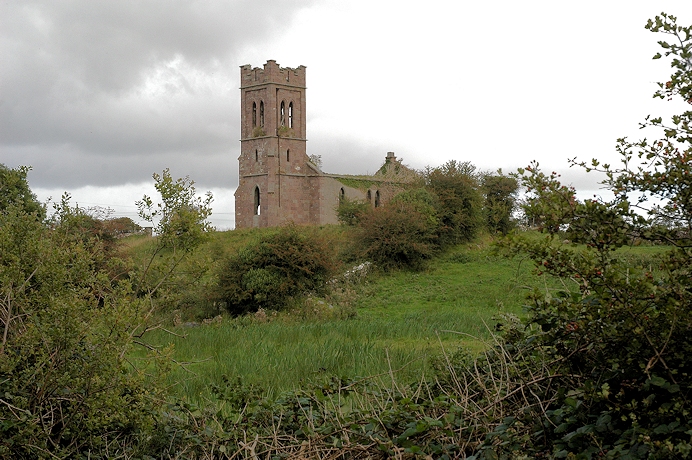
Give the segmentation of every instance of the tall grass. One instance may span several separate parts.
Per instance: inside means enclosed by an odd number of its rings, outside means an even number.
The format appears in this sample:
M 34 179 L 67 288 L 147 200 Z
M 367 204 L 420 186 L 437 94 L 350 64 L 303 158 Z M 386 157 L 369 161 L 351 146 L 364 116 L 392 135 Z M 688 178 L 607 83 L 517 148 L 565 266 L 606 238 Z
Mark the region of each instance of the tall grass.
M 365 377 L 396 372 L 399 381 L 423 379 L 444 345 L 447 350 L 464 347 L 478 352 L 484 345 L 474 337 L 485 338 L 497 315 L 506 313 L 521 315 L 526 285 L 536 281 L 528 264 L 493 256 L 486 243 L 460 247 L 435 261 L 423 272 L 399 272 L 377 275 L 357 289 L 351 305 L 355 307 L 355 317 L 328 313 L 339 306 L 330 307 L 325 303 L 320 314 L 314 315 L 298 312 L 250 318 L 224 318 L 220 323 L 195 327 L 180 326 L 172 330 L 181 337 L 158 331 L 148 338 L 159 347 L 173 344 L 176 361 L 191 363 L 172 372 L 170 382 L 176 393 L 196 402 L 202 402 L 209 394 L 209 384 L 220 381 L 223 375 L 259 385 L 270 395 L 302 386 L 307 380 L 318 381 L 334 376 Z
M 174 335 L 158 330 L 148 336 L 149 343 L 162 347 L 173 344 L 175 361 L 189 364 L 173 368 L 168 380 L 175 393 L 195 402 L 203 402 L 210 394 L 210 384 L 220 382 L 223 375 L 233 379 L 240 377 L 247 383 L 260 385 L 268 395 L 303 386 L 306 381 L 318 381 L 332 377 L 368 377 L 396 372 L 398 381 L 412 381 L 424 378 L 443 349 L 450 351 L 464 347 L 473 353 L 481 351 L 498 314 L 522 315 L 527 291 L 534 288 L 545 290 L 564 288 L 561 284 L 536 275 L 530 262 L 517 257 L 510 259 L 494 255 L 488 239 L 476 243 L 460 246 L 436 259 L 422 272 L 404 271 L 373 275 L 363 284 L 354 287 L 346 306 L 331 298 L 313 299 L 293 311 L 272 316 L 264 314 L 241 318 L 224 317 L 221 321 L 210 325 L 180 326 L 172 328 Z M 251 232 L 225 232 L 214 235 L 202 252 L 204 258 L 236 250 L 259 234 Z M 621 251 L 623 257 L 656 257 L 659 248 L 639 247 Z M 345 238 L 341 227 L 321 228 L 342 246 Z M 141 241 L 134 248 L 145 247 Z

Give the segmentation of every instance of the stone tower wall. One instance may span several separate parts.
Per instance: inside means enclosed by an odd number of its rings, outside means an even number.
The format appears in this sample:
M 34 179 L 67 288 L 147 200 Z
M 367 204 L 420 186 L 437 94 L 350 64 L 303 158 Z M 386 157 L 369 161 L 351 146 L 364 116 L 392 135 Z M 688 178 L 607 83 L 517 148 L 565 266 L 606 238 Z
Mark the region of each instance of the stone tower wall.
M 379 204 L 383 204 L 402 188 L 402 183 L 409 179 L 397 183 L 397 177 L 391 176 L 392 166 L 402 167 L 393 155 L 388 154 L 382 172 L 372 176 L 341 176 L 324 173 L 310 163 L 306 150 L 305 66 L 294 68 L 282 68 L 271 59 L 261 68 L 246 65 L 241 67 L 241 151 L 239 159 L 239 185 L 235 194 L 236 228 L 263 227 L 276 226 L 291 222 L 301 225 L 337 224 L 336 208 L 341 197 L 364 200 L 370 196 L 370 204 L 374 206 L 379 191 Z M 256 191 L 259 191 L 259 208 L 256 204 Z

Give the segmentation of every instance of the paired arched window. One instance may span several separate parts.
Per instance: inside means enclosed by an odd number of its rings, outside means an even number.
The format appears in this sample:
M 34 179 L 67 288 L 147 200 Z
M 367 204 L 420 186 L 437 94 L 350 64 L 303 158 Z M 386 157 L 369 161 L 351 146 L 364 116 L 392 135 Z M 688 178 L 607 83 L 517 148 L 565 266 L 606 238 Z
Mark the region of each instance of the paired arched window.
M 280 105 L 280 126 L 285 126 L 285 103 L 283 100 Z
M 252 126 L 253 128 L 257 126 L 257 106 L 256 102 L 253 102 L 252 107 Z
M 377 190 L 375 196 L 375 207 L 379 207 L 380 205 L 380 194 L 379 190 Z
M 263 101 L 260 101 L 260 127 L 262 127 L 263 128 L 265 124 L 264 109 L 264 105 Z
M 254 190 L 254 215 L 260 215 L 261 210 L 260 201 L 260 191 L 258 186 L 256 186 Z
M 290 102 L 288 108 L 288 126 L 289 128 L 293 128 L 293 104 L 294 103 Z

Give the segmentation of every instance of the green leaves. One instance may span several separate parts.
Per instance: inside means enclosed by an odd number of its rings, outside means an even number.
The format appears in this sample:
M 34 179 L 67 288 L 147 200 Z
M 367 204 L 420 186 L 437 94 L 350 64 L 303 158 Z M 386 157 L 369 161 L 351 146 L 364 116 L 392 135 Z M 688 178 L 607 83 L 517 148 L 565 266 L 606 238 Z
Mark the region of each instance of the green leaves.
M 32 167 L 20 166 L 15 169 L 8 168 L 3 164 L 0 163 L 0 212 L 4 212 L 9 206 L 16 206 L 28 214 L 34 214 L 40 221 L 44 218 L 46 213 L 45 208 L 37 199 L 35 195 L 30 189 L 27 180 L 27 176 Z
M 540 271 L 562 281 L 565 291 L 556 293 L 535 292 L 530 298 L 529 323 L 540 327 L 540 333 L 529 334 L 536 351 L 550 357 L 553 373 L 572 376 L 573 381 L 556 383 L 556 393 L 546 394 L 552 403 L 546 413 L 553 424 L 535 432 L 528 445 L 551 445 L 554 457 L 607 455 L 634 458 L 670 458 L 692 449 L 687 434 L 692 428 L 689 419 L 692 386 L 687 378 L 692 372 L 692 366 L 686 357 L 692 352 L 692 292 L 690 288 L 690 268 L 692 264 L 692 136 L 690 130 L 692 111 L 673 116 L 671 127 L 660 117 L 648 117 L 641 127 L 657 130 L 658 138 L 633 142 L 623 137 L 616 147 L 621 156 L 620 167 L 602 163 L 595 158 L 590 162 L 570 161 L 588 171 L 601 171 L 607 175 L 603 185 L 615 195 L 611 201 L 592 199 L 576 200 L 574 190 L 562 185 L 555 174 L 543 174 L 535 163 L 520 171 L 520 177 L 529 194 L 524 209 L 546 235 L 541 239 L 516 237 L 511 245 L 529 256 Z M 673 75 L 661 85 L 655 96 L 667 99 L 678 96 L 691 103 L 692 75 L 690 27 L 676 26 L 674 17 L 663 14 L 646 24 L 648 29 L 670 35 L 674 40 L 658 42 L 664 51 L 653 58 L 672 57 Z M 645 257 L 644 250 L 626 248 L 631 245 L 641 245 L 658 255 Z
M 241 314 L 263 308 L 274 310 L 279 310 L 286 306 L 293 296 L 303 295 L 311 291 L 322 291 L 335 271 L 335 262 L 334 253 L 324 240 L 313 234 L 307 229 L 300 229 L 295 226 L 286 226 L 271 234 L 263 236 L 257 243 L 252 244 L 231 256 L 223 263 L 220 269 L 217 298 L 224 303 L 232 314 Z
M 211 229 L 211 225 L 205 220 L 212 214 L 211 204 L 213 197 L 211 193 L 207 192 L 204 198 L 197 196 L 193 181 L 187 177 L 174 180 L 170 174 L 169 170 L 165 169 L 162 175 L 154 173 L 155 187 L 160 195 L 161 201 L 155 204 L 150 197 L 144 196 L 142 200 L 136 203 L 140 218 L 155 225 L 154 232 L 161 242 L 161 247 L 176 250 L 189 251 L 197 247 L 204 239 L 205 233 Z

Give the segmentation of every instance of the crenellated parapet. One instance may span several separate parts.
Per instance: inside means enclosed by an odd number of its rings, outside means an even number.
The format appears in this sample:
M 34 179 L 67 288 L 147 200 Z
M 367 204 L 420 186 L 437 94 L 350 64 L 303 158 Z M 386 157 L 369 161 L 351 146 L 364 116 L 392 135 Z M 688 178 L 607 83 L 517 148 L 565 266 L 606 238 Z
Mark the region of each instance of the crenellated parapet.
M 291 86 L 306 87 L 306 67 L 302 65 L 296 68 L 285 67 L 280 67 L 275 60 L 268 60 L 262 68 L 258 67 L 252 67 L 250 64 L 241 66 L 241 88 L 257 85 L 271 84 L 271 83 Z

